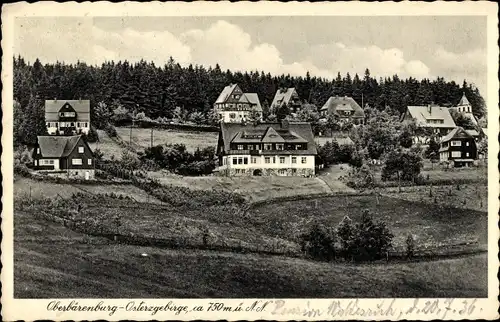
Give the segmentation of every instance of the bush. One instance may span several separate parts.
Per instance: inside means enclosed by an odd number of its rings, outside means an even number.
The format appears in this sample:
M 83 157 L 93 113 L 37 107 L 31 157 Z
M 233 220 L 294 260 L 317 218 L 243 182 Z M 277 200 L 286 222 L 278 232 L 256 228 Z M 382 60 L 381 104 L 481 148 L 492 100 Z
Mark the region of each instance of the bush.
M 382 181 L 390 180 L 396 173 L 398 180 L 413 181 L 418 177 L 422 168 L 422 160 L 419 154 L 412 151 L 407 152 L 397 151 L 393 151 L 388 154 L 385 163 L 384 167 L 382 169 Z
M 352 257 L 355 261 L 370 261 L 382 259 L 392 245 L 392 240 L 394 236 L 389 230 L 385 222 L 375 222 L 371 214 L 366 209 L 363 213 L 361 221 L 355 225 L 354 233 L 350 244 L 351 248 L 350 250 Z
M 327 229 L 324 225 L 316 223 L 311 229 L 308 233 L 301 235 L 300 239 L 301 247 L 302 251 L 312 258 L 319 260 L 324 260 L 328 261 L 336 258 L 336 250 L 335 248 L 336 236 L 334 231 L 330 229 Z
M 408 235 L 405 242 L 406 246 L 406 258 L 408 259 L 412 259 L 414 255 L 415 247 L 415 242 L 414 237 L 410 234 L 408 234 Z

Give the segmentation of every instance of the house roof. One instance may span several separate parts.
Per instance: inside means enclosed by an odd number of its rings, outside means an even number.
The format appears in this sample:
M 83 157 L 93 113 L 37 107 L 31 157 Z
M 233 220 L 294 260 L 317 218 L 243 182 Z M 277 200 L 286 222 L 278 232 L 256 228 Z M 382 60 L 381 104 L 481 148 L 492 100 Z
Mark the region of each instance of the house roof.
M 457 106 L 471 105 L 466 96 L 464 92 L 463 95 L 460 101 Z
M 331 142 L 335 140 L 340 146 L 345 145 L 354 145 L 354 143 L 351 138 L 347 135 L 336 133 L 332 133 L 332 135 L 330 136 L 315 137 L 315 140 L 318 145 L 324 145 L 328 142 Z
M 442 138 L 441 143 L 443 143 L 449 141 L 453 139 L 464 138 L 472 138 L 472 136 L 468 133 L 461 127 L 456 127 L 451 131 L 444 137 Z
M 343 110 L 353 110 L 354 112 L 353 117 L 364 117 L 364 111 L 355 100 L 351 97 L 344 96 L 344 97 L 335 96 L 331 96 L 323 106 L 320 111 L 328 110 L 330 114 L 334 114 L 338 111 Z
M 452 128 L 456 126 L 451 115 L 449 111 L 446 107 L 436 106 L 408 106 L 407 110 L 410 114 L 416 121 L 418 125 L 426 127 L 447 128 Z M 443 123 L 439 124 L 427 123 L 427 120 L 432 120 L 443 120 Z
M 38 145 L 43 158 L 59 158 L 68 156 L 72 152 L 81 138 L 81 134 L 76 136 L 38 136 Z
M 61 108 L 67 103 L 74 109 L 77 114 L 77 121 L 90 121 L 90 100 L 45 100 L 45 121 L 58 121 L 59 119 L 58 113 Z
M 294 92 L 296 93 L 295 88 L 287 88 L 286 90 L 280 89 L 277 90 L 274 98 L 271 105 L 274 108 L 282 106 L 284 104 L 289 104 L 290 101 Z
M 256 105 L 255 108 L 256 110 L 261 111 L 262 111 L 262 109 L 259 98 L 257 93 L 242 93 L 244 94 L 240 97 L 240 101 L 243 102 L 242 100 L 244 99 L 250 103 Z
M 224 88 L 218 97 L 215 103 L 225 103 L 230 96 L 231 94 L 238 85 L 236 84 L 231 84 L 229 85 L 224 87 Z
M 220 131 L 225 151 L 230 151 L 230 143 L 307 143 L 307 150 L 297 150 L 289 151 L 293 154 L 317 154 L 314 138 L 310 124 L 305 122 L 290 122 L 287 128 L 282 126 L 282 123 L 276 122 L 266 122 L 268 123 L 250 124 L 245 125 L 237 123 L 221 123 Z

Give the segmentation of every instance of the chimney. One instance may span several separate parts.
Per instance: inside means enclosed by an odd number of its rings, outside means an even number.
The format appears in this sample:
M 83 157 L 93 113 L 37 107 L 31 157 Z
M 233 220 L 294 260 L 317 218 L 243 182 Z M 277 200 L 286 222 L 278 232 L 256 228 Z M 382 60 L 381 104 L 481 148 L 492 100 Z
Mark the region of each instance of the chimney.
M 289 129 L 289 121 L 286 119 L 282 119 L 281 122 L 281 128 L 287 130 Z
M 432 104 L 428 104 L 427 109 L 428 109 L 428 113 L 431 114 L 432 114 Z

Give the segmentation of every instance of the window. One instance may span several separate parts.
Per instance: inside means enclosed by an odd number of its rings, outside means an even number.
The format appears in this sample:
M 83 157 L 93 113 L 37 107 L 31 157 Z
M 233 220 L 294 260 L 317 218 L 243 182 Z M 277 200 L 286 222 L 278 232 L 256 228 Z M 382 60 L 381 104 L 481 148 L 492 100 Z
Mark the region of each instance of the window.
M 272 150 L 272 144 L 264 144 L 264 150 Z
M 257 161 L 256 157 L 252 157 L 251 159 L 251 163 L 257 163 Z
M 240 174 L 241 170 L 242 169 L 236 169 L 235 172 L 236 174 Z
M 285 163 L 285 157 L 280 157 L 280 163 L 283 164 Z
M 240 157 L 238 159 L 238 164 L 243 164 L 243 159 L 244 158 Z
M 295 146 L 296 150 L 300 150 L 301 149 L 301 145 L 299 144 L 298 144 Z
M 249 158 L 245 157 L 243 159 L 243 164 L 248 164 L 248 159 Z
M 469 157 L 469 152 L 467 152 L 466 155 L 466 157 Z
M 37 148 L 37 154 L 40 154 L 40 148 Z
M 286 174 L 286 170 L 285 169 L 282 169 L 278 170 L 278 173 L 281 175 L 285 175 Z
M 284 144 L 276 144 L 276 149 L 279 150 L 284 150 Z
M 464 145 L 469 146 L 469 142 L 468 141 L 464 143 L 467 143 Z
M 292 173 L 294 176 L 297 172 L 297 169 L 292 169 Z
M 72 165 L 82 165 L 82 159 L 72 159 Z
M 243 150 L 244 149 L 243 145 L 238 145 L 237 148 L 239 150 Z
M 40 160 L 40 165 L 54 165 L 54 160 L 51 160 L 44 159 Z
M 78 153 L 84 153 L 84 147 L 78 147 Z
M 307 158 L 305 157 L 301 157 L 301 163 L 303 164 L 307 163 Z
M 92 159 L 88 159 L 88 165 L 92 165 Z
M 71 122 L 71 127 L 75 126 L 75 123 L 73 122 Z
M 34 165 L 37 166 L 38 164 L 37 160 L 34 160 Z
M 276 157 L 271 158 L 273 159 L 273 162 L 271 163 L 275 164 L 276 162 Z
M 270 157 L 265 157 L 265 163 L 268 164 L 270 163 Z
M 295 164 L 297 163 L 297 157 L 292 157 L 292 163 Z
M 236 165 L 237 163 L 237 158 L 235 157 L 233 157 L 233 165 Z
M 451 144 L 451 146 L 461 146 L 461 141 L 452 141 Z
M 231 113 L 230 112 L 229 117 L 232 119 L 236 118 L 236 114 L 235 113 Z
M 461 157 L 461 152 L 459 151 L 452 151 L 451 157 L 452 156 L 453 158 L 457 158 Z

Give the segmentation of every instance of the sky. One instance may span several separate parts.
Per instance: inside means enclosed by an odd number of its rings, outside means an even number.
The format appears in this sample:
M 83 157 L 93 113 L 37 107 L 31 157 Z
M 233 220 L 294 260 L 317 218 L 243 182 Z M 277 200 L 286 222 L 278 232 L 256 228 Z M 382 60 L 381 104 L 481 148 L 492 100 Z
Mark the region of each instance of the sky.
M 487 76 L 486 53 L 486 17 L 476 16 L 359 16 L 355 17 L 339 16 L 292 16 L 246 16 L 239 17 L 17 17 L 15 23 L 14 54 L 22 56 L 31 62 L 38 58 L 44 63 L 57 62 L 73 63 L 79 60 L 91 64 L 99 64 L 107 60 L 152 61 L 159 65 L 164 65 L 171 56 L 183 66 L 190 63 L 214 66 L 217 62 L 223 69 L 247 71 L 256 70 L 279 74 L 284 73 L 303 77 L 308 70 L 312 76 L 334 78 L 338 72 L 363 75 L 367 67 L 374 77 L 383 77 L 398 74 L 402 79 L 411 76 L 419 79 L 440 77 L 462 83 L 464 79 L 476 85 L 484 96 L 486 92 Z

